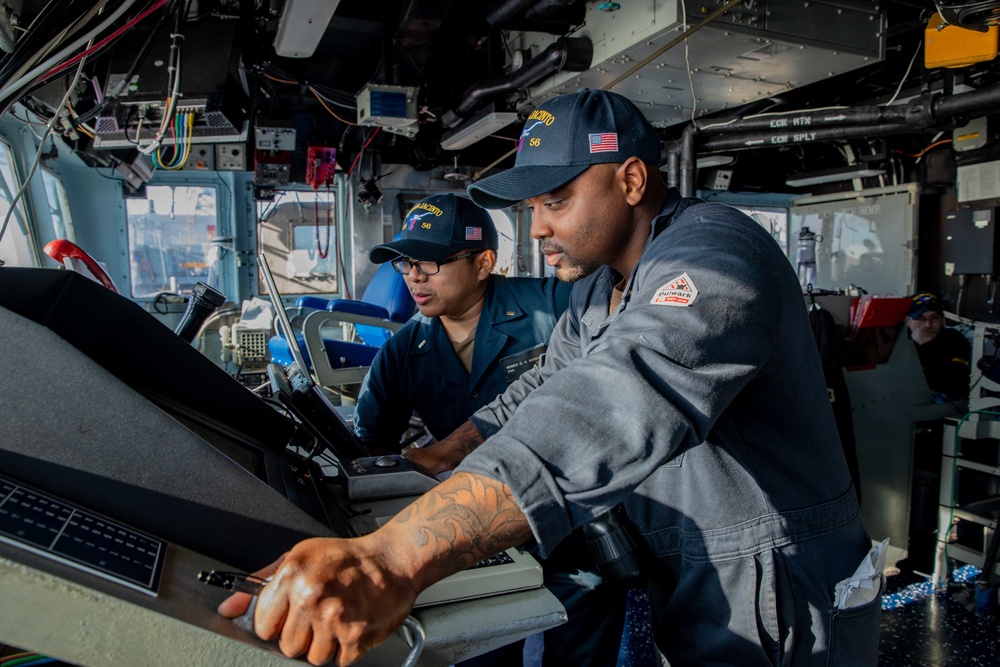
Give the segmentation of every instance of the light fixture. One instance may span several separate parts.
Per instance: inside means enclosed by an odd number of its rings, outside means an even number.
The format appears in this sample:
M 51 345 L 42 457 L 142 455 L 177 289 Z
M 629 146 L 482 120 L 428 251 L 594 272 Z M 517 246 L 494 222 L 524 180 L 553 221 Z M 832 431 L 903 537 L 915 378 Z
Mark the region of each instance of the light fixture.
M 790 175 L 785 182 L 789 187 L 804 187 L 813 185 L 843 181 L 866 177 L 879 176 L 886 174 L 885 170 L 863 165 L 849 165 L 831 169 Z
M 709 155 L 701 156 L 696 158 L 696 168 L 699 169 L 728 165 L 735 162 L 735 156 L 726 154 L 711 154 Z
M 493 111 L 491 106 L 442 136 L 441 147 L 446 150 L 457 150 L 465 148 L 516 121 L 518 115 L 514 112 L 501 112 Z
M 276 54 L 283 57 L 298 58 L 307 58 L 313 55 L 329 24 L 331 19 L 337 8 L 340 0 L 287 0 L 281 15 L 274 44 Z

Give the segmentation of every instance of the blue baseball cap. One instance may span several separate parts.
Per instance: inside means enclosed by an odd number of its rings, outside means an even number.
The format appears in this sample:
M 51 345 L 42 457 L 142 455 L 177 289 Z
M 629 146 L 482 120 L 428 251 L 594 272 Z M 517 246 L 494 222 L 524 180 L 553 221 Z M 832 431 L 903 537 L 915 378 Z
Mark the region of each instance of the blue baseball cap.
M 912 297 L 912 301 L 907 313 L 907 317 L 912 318 L 916 318 L 928 311 L 931 311 L 943 314 L 943 307 L 940 300 L 935 294 L 926 292 L 916 294 Z
M 419 261 L 443 259 L 465 249 L 490 249 L 496 251 L 498 247 L 498 238 L 494 223 L 488 212 L 467 199 L 449 193 L 427 197 L 415 205 L 405 216 L 403 227 L 397 238 L 391 242 L 375 246 L 369 252 L 370 262 L 381 264 L 403 256 Z
M 658 165 L 661 158 L 661 143 L 656 131 L 635 105 L 622 95 L 606 91 L 586 89 L 576 93 L 555 97 L 543 103 L 529 115 L 519 139 L 514 167 L 470 185 L 468 191 L 473 201 L 485 208 L 502 208 L 511 206 L 525 199 L 556 190 L 575 178 L 592 165 L 604 163 L 621 163 L 634 156 L 648 163 Z

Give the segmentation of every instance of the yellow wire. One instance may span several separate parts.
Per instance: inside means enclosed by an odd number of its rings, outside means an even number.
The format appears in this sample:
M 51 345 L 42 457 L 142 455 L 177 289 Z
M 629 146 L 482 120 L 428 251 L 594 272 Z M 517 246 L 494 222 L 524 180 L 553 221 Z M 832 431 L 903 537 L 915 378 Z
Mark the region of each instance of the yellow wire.
M 81 125 L 76 128 L 77 130 L 90 137 L 90 138 L 94 138 L 96 136 Z M 72 118 L 76 119 L 77 115 L 70 102 L 67 99 L 67 108 Z
M 185 114 L 186 118 L 187 133 L 183 158 L 181 162 L 181 166 L 185 165 L 190 156 L 193 139 L 194 113 Z
M 156 148 L 157 159 L 164 169 L 173 171 L 181 169 L 186 161 L 186 158 L 177 163 L 177 158 L 181 149 L 179 141 L 175 139 L 174 149 L 174 153 L 172 161 L 175 164 L 167 165 L 163 159 L 161 151 L 162 151 L 162 145 Z M 187 116 L 189 114 L 182 114 L 183 116 Z
M 358 124 L 342 118 L 333 111 L 319 94 L 312 86 L 308 86 L 309 89 L 328 113 L 341 122 L 353 126 L 358 126 Z

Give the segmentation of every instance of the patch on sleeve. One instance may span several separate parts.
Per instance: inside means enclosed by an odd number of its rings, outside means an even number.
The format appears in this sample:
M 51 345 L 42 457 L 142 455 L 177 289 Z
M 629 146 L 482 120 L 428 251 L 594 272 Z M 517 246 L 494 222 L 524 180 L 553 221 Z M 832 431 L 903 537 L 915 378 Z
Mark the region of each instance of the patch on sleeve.
M 678 277 L 670 281 L 659 288 L 651 300 L 650 304 L 673 306 L 690 306 L 695 300 L 699 293 L 689 275 L 685 272 Z

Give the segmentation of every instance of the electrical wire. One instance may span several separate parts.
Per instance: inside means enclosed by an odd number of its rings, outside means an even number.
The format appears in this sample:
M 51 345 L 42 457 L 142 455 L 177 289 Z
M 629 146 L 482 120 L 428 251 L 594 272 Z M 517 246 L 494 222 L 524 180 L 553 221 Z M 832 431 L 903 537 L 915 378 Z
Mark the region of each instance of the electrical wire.
M 0 92 L 0 100 L 6 99 L 21 88 L 34 82 L 38 76 L 47 71 L 54 65 L 58 63 L 85 43 L 89 50 L 95 37 L 111 25 L 138 0 L 124 0 L 120 6 L 113 12 L 99 25 L 63 49 L 59 53 L 40 64 L 13 82 L 6 85 Z
M 168 96 L 164 106 L 164 110 L 160 126 L 150 144 L 146 146 L 138 146 L 138 150 L 145 155 L 150 156 L 159 148 L 164 134 L 171 123 L 178 99 L 181 76 L 182 50 L 182 42 L 184 36 L 181 30 L 183 19 L 190 5 L 190 0 L 182 8 L 178 6 L 178 11 L 175 21 L 175 29 L 171 36 L 171 56 L 167 68 L 168 74 Z
M 44 30 L 41 25 L 23 41 L 18 43 L 16 52 L 5 60 L 4 66 L 0 70 L 0 81 L 6 82 L 18 79 L 41 60 L 49 56 L 55 48 L 64 43 L 70 35 L 76 35 L 80 28 L 88 24 L 102 12 L 107 0 L 91 5 L 81 16 L 64 25 L 59 30 Z M 52 16 L 63 15 L 72 16 L 77 7 L 67 5 L 62 12 L 52 12 Z M 33 39 L 37 34 L 38 40 Z
M 11 661 L 27 657 L 36 656 L 39 654 L 32 652 L 21 652 L 12 655 L 0 658 L 0 665 L 8 665 Z
M 892 152 L 912 158 L 919 158 L 923 156 L 932 149 L 942 145 L 952 143 L 952 139 L 945 139 L 930 144 L 919 152 L 915 154 L 908 153 L 897 149 Z
M 48 656 L 40 654 L 31 654 L 6 662 L 0 659 L 0 663 L 5 667 L 13 667 L 45 664 L 55 662 L 57 658 L 52 658 Z
M 381 127 L 376 127 L 376 129 L 362 147 L 358 154 L 355 158 L 345 176 L 345 179 L 349 179 L 365 150 L 380 131 Z
M 356 112 L 356 100 L 352 95 L 338 90 L 319 82 L 293 80 L 291 76 L 273 64 L 269 63 L 257 69 L 257 73 L 272 82 L 287 85 L 305 86 L 313 89 L 327 102 Z M 339 96 L 344 100 L 334 99 Z
M 79 61 L 76 73 L 63 98 L 57 107 L 43 135 L 29 171 L 22 184 L 10 203 L 9 208 L 0 229 L 0 241 L 2 241 L 10 220 L 17 208 L 17 204 L 25 192 L 40 162 L 46 139 L 52 131 L 60 116 L 61 111 L 67 104 L 81 77 L 86 57 Z
M 166 9 L 163 15 L 150 32 L 128 70 L 121 79 L 116 89 L 109 95 L 105 96 L 103 100 L 81 116 L 79 120 L 87 122 L 96 117 L 105 109 L 117 101 L 133 77 L 138 68 L 145 60 L 157 40 L 162 29 L 166 23 L 166 19 L 172 14 L 179 0 L 170 0 L 170 4 Z
M 353 126 L 358 126 L 358 123 L 352 122 L 340 117 L 327 105 L 325 99 L 311 86 L 307 86 L 308 90 L 313 94 L 327 112 L 336 119 L 345 124 Z
M 58 659 L 56 658 L 44 656 L 35 656 L 34 658 L 26 659 L 22 662 L 20 661 L 16 661 L 9 663 L 9 666 L 19 665 L 22 667 L 33 667 L 37 665 L 50 664 L 58 661 Z
M 299 82 L 291 80 L 286 79 L 282 79 L 271 75 L 265 72 L 261 72 L 261 75 L 270 80 L 279 83 L 293 85 L 299 85 Z
M 690 118 L 693 123 L 696 117 L 697 102 L 697 98 L 693 80 L 693 75 L 691 69 L 689 44 L 688 39 L 684 38 L 684 55 L 686 68 L 692 100 L 692 106 Z M 682 30 L 686 33 L 688 29 L 686 5 L 683 1 L 679 3 L 682 11 Z
M 156 10 L 166 4 L 167 0 L 156 0 L 153 5 L 107 37 L 96 44 L 90 49 L 81 53 L 62 64 L 57 66 L 42 76 L 40 80 L 44 80 L 63 71 L 71 66 L 81 58 L 92 53 L 97 51 L 116 39 Z
M 895 92 L 892 96 L 883 106 L 888 107 L 897 99 L 909 75 L 917 56 L 920 52 L 923 45 L 923 40 L 919 41 L 916 49 L 903 76 L 900 81 Z

